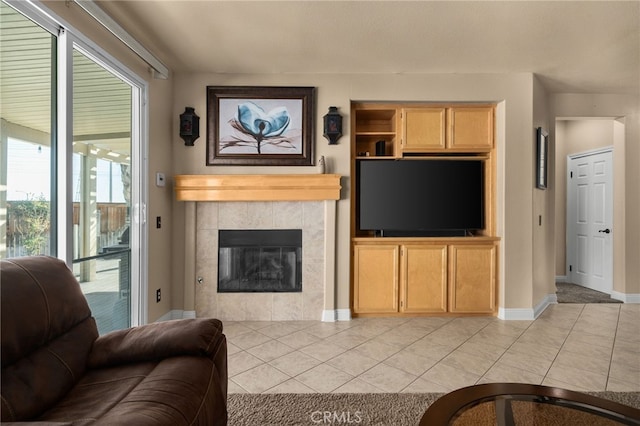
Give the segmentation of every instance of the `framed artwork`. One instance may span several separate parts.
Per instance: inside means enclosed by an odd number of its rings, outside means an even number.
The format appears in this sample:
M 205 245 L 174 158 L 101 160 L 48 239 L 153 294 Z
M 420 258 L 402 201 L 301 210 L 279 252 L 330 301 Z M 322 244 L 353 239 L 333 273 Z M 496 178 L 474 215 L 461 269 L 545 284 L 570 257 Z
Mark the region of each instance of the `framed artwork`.
M 536 130 L 537 149 L 536 147 L 536 187 L 543 190 L 547 188 L 548 166 L 548 133 L 544 131 L 540 126 Z
M 313 125 L 315 87 L 253 87 L 231 86 L 207 86 L 207 165 L 280 165 L 284 166 L 303 165 L 314 165 L 314 132 Z

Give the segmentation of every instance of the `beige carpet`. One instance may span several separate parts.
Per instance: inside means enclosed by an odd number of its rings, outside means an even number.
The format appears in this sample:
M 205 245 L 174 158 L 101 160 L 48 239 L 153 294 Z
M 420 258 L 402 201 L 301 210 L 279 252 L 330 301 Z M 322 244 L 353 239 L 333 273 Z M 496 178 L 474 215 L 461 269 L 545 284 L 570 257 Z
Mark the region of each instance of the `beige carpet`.
M 361 425 L 400 426 L 407 425 L 416 426 L 427 407 L 443 394 L 388 394 L 228 394 L 229 426 L 322 425 Z M 588 392 L 592 394 L 634 407 L 640 408 L 640 392 Z
M 556 294 L 558 303 L 623 303 L 620 300 L 612 299 L 610 295 L 578 285 L 570 283 L 556 283 Z

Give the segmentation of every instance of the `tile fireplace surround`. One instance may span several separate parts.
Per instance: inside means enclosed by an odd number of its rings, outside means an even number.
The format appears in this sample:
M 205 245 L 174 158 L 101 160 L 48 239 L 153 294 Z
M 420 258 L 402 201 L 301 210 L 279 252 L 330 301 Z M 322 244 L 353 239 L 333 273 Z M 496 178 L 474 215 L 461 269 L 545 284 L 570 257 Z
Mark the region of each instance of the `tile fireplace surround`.
M 193 282 L 193 286 L 185 286 L 185 316 L 214 317 L 228 321 L 336 320 L 335 299 L 335 226 L 336 202 L 340 196 L 340 175 L 175 175 L 176 200 L 185 201 L 185 283 Z M 302 229 L 302 293 L 217 293 L 218 231 L 222 229 Z

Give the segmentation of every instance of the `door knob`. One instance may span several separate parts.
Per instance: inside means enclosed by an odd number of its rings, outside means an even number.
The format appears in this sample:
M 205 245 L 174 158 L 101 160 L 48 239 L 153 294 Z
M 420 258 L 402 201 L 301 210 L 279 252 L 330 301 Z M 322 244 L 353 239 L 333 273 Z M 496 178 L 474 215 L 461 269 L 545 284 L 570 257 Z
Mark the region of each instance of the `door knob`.
M 611 230 L 607 228 L 607 229 L 597 231 L 600 233 L 604 233 L 608 234 L 612 231 Z

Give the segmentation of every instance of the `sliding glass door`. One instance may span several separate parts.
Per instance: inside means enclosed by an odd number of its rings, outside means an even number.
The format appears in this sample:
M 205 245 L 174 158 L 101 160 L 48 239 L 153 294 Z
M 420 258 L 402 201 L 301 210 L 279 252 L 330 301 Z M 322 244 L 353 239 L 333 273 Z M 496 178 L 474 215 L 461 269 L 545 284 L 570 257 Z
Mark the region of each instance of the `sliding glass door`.
M 19 2 L 8 2 L 19 10 L 0 2 L 0 64 L 2 99 L 1 111 L 0 190 L 0 258 L 42 254 L 56 256 L 66 261 L 73 270 L 88 301 L 101 333 L 145 322 L 145 307 L 140 296 L 146 287 L 141 265 L 144 258 L 146 234 L 144 212 L 143 112 L 145 84 L 118 64 L 100 54 L 95 45 L 88 44 L 78 35 L 61 29 L 58 23 L 48 21 L 35 11 L 33 19 L 29 15 L 30 8 Z
M 130 248 L 131 206 L 131 163 L 132 87 L 79 50 L 73 49 L 73 190 L 73 259 L 74 271 L 88 300 L 101 333 L 130 326 L 131 321 L 131 252 Z
M 0 7 L 0 90 L 1 95 L 0 118 L 1 123 L 0 140 L 0 187 L 6 188 L 0 192 L 0 258 L 39 254 L 55 254 L 55 229 L 52 225 L 52 214 L 55 210 L 55 190 L 52 176 L 53 152 L 55 148 L 55 81 L 57 37 L 2 3 Z

